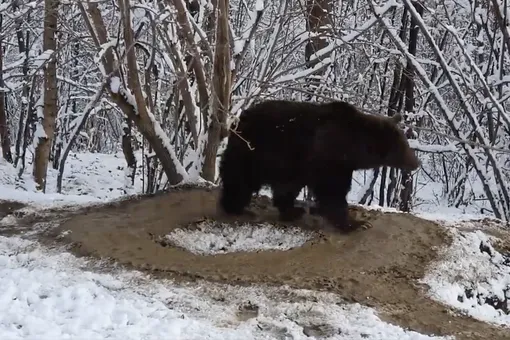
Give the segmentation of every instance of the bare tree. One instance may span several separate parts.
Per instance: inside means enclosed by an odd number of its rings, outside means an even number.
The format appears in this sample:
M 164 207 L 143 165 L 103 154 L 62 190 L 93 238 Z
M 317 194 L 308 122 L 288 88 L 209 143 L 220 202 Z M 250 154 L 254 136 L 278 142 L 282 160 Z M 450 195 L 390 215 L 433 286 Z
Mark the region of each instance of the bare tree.
M 186 172 L 178 162 L 167 138 L 152 113 L 148 109 L 144 100 L 138 74 L 138 68 L 134 46 L 134 39 L 131 24 L 131 15 L 128 1 L 120 0 L 119 4 L 122 20 L 123 32 L 126 50 L 127 68 L 127 74 L 123 75 L 117 67 L 119 60 L 115 58 L 111 47 L 107 47 L 101 60 L 107 76 L 114 75 L 110 79 L 109 93 L 112 99 L 138 128 L 151 145 L 162 164 L 170 184 L 177 184 L 185 178 Z M 90 32 L 94 38 L 98 47 L 108 43 L 107 32 L 101 13 L 96 3 L 91 2 L 87 3 L 87 11 L 82 10 Z M 127 84 L 122 80 L 126 78 Z
M 46 177 L 51 147 L 54 136 L 56 118 L 58 109 L 57 104 L 57 87 L 56 58 L 54 55 L 57 46 L 56 39 L 56 34 L 58 19 L 58 14 L 59 0 L 45 0 L 44 30 L 43 33 L 43 45 L 44 53 L 48 55 L 48 61 L 44 68 L 44 88 L 42 92 L 44 106 L 42 110 L 42 116 L 38 116 L 35 138 L 36 139 L 33 174 L 34 178 L 39 190 L 45 191 L 46 187 Z
M 216 161 L 217 151 L 222 137 L 226 137 L 226 118 L 230 108 L 231 75 L 230 66 L 230 58 L 231 54 L 230 50 L 229 31 L 229 0 L 217 0 L 216 42 L 213 71 L 214 72 L 213 79 L 212 112 L 208 129 L 207 142 L 204 152 L 205 155 L 202 170 L 202 177 L 209 181 L 214 181 L 215 177 Z
M 11 147 L 10 130 L 7 117 L 5 95 L 5 84 L 3 74 L 3 36 L 0 35 L 0 100 L 0 146 L 2 149 L 2 156 L 7 162 L 12 163 L 13 161 Z M 3 14 L 0 13 L 0 32 L 3 27 Z
M 405 91 L 405 98 L 404 109 L 405 113 L 404 117 L 406 122 L 409 122 L 408 118 L 408 114 L 412 114 L 415 113 L 415 90 L 414 67 L 412 63 L 408 61 L 406 68 L 403 74 L 403 78 Z M 406 170 L 402 170 L 401 175 L 401 188 L 399 198 L 400 200 L 399 205 L 399 209 L 406 212 L 410 212 L 410 208 L 413 190 L 413 180 L 411 172 Z M 414 16 L 411 20 L 409 32 L 409 39 L 408 50 L 411 55 L 415 56 L 417 51 L 417 47 L 419 28 L 417 25 L 417 20 Z M 423 8 L 421 4 L 416 1 L 412 6 L 416 6 L 418 14 L 421 16 L 423 12 Z M 413 129 L 409 128 L 406 133 L 408 139 L 413 139 Z
M 224 145 L 228 129 L 245 107 L 263 98 L 307 99 L 315 101 L 347 100 L 368 113 L 391 115 L 400 111 L 408 114 L 407 127 L 412 127 L 411 146 L 419 150 L 423 165 L 413 176 L 390 168 L 354 172 L 353 185 L 361 184 L 360 203 L 392 205 L 408 211 L 421 200 L 419 187 L 433 182 L 440 185 L 445 203 L 455 206 L 475 204 L 501 218 L 510 218 L 510 154 L 506 152 L 510 130 L 509 45 L 505 28 L 506 13 L 497 1 L 476 1 L 467 10 L 462 3 L 430 3 L 424 12 L 413 0 L 379 1 L 376 9 L 373 0 L 334 2 L 329 0 L 279 1 L 216 0 L 210 3 L 193 0 L 157 0 L 141 4 L 119 0 L 108 2 L 83 1 L 60 3 L 58 9 L 57 45 L 51 53 L 44 44 L 45 3 L 16 0 L 1 6 L 1 78 L 0 109 L 2 128 L 7 127 L 13 140 L 14 164 L 18 170 L 17 184 L 22 185 L 24 169 L 32 166 L 29 157 L 42 139 L 47 138 L 45 114 L 50 114 L 48 73 L 55 61 L 58 102 L 53 109 L 56 119 L 53 141 L 46 157 L 40 157 L 42 149 L 38 147 L 38 159 L 50 159 L 58 170 L 57 191 L 63 190 L 66 157 L 74 152 L 124 153 L 126 160 L 125 193 L 141 173 L 144 192 L 153 192 L 170 185 L 200 177 L 216 182 L 216 161 Z M 9 150 L 6 131 L 1 130 L 2 151 Z M 39 161 L 33 169 L 42 169 Z
M 311 37 L 306 44 L 304 56 L 307 68 L 312 69 L 319 62 L 324 60 L 329 54 L 324 54 L 316 55 L 319 51 L 323 51 L 328 45 L 327 33 L 331 34 L 332 23 L 331 18 L 331 11 L 333 7 L 333 4 L 331 0 L 306 0 L 306 27 Z M 307 79 L 310 89 L 311 94 L 307 96 L 307 100 L 312 100 L 314 92 L 318 91 L 322 84 L 321 79 L 325 74 L 325 69 L 321 68 L 319 71 L 309 75 Z

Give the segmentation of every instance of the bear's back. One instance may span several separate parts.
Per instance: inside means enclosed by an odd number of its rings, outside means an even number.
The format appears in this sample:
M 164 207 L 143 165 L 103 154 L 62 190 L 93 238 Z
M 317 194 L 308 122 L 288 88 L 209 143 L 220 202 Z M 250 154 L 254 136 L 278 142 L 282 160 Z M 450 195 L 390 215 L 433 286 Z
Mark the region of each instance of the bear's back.
M 275 139 L 279 140 L 282 138 L 290 139 L 297 138 L 303 139 L 313 133 L 315 119 L 317 115 L 321 110 L 320 105 L 312 103 L 280 100 L 267 100 L 254 105 L 242 112 L 237 128 L 241 134 L 252 139 Z

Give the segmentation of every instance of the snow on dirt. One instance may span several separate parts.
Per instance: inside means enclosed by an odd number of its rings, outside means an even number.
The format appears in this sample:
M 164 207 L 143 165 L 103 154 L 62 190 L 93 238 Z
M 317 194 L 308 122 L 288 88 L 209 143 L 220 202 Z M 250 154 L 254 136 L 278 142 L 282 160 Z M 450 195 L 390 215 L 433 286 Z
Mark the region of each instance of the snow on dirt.
M 35 243 L 13 237 L 0 237 L 0 269 L 1 293 L 0 331 L 4 339 L 51 338 L 103 338 L 150 339 L 154 338 L 197 339 L 206 337 L 210 339 L 263 339 L 290 336 L 294 339 L 308 339 L 313 322 L 328 324 L 328 339 L 440 339 L 405 331 L 401 328 L 382 322 L 372 309 L 355 304 L 338 304 L 334 297 L 314 292 L 301 293 L 321 297 L 311 302 L 278 302 L 265 295 L 261 287 L 243 288 L 218 288 L 214 294 L 224 294 L 222 303 L 212 298 L 213 285 L 196 288 L 183 288 L 166 281 L 150 280 L 135 272 L 100 274 L 85 270 L 85 260 L 75 258 L 70 254 L 53 252 Z M 510 260 L 491 246 L 492 238 L 480 231 L 468 232 L 447 227 L 455 235 L 452 245 L 442 251 L 440 260 L 428 272 L 422 281 L 430 287 L 429 293 L 431 297 L 481 320 L 510 326 L 509 306 L 510 296 Z M 16 180 L 17 170 L 0 158 L 0 200 L 13 200 L 28 203 L 39 209 L 59 205 L 79 205 L 109 201 L 125 195 L 125 161 L 121 153 L 110 155 L 90 153 L 78 154 L 70 153 L 63 179 L 63 194 L 56 194 L 56 170 L 49 168 L 46 194 L 36 192 L 30 163 L 21 179 Z M 238 251 L 251 251 L 274 249 L 283 250 L 301 246 L 310 237 L 305 233 L 288 230 L 284 233 L 268 225 L 215 228 L 205 224 L 197 230 L 177 230 L 167 236 L 169 242 L 198 254 L 217 254 Z M 439 196 L 440 187 L 431 182 L 416 186 L 418 206 L 413 209 L 421 217 L 451 223 L 456 220 L 485 217 L 477 213 L 479 207 L 446 208 L 443 200 Z M 238 305 L 249 297 L 250 302 L 258 304 L 257 316 L 243 321 L 237 317 Z M 360 196 L 360 190 L 365 185 L 358 173 L 349 196 L 350 203 L 356 203 Z M 14 224 L 15 220 L 10 215 L 1 220 L 0 227 Z M 141 193 L 141 180 L 138 173 L 133 189 Z M 494 296 L 503 301 L 496 308 L 488 300 Z M 392 210 L 379 207 L 374 203 L 370 203 L 373 209 Z
M 299 228 L 286 228 L 285 230 L 277 228 L 268 223 L 252 224 L 245 224 L 233 226 L 226 223 L 217 223 L 205 221 L 198 224 L 196 230 L 176 229 L 169 234 L 165 236 L 165 240 L 172 245 L 186 249 L 194 254 L 203 255 L 211 255 L 235 252 L 254 252 L 262 250 L 287 250 L 301 246 L 313 236 L 311 232 L 306 232 Z
M 510 253 L 504 256 L 493 248 L 492 243 L 496 238 L 488 235 L 479 230 L 473 231 L 460 231 L 452 227 L 451 231 L 454 236 L 453 245 L 441 251 L 441 260 L 432 267 L 423 279 L 422 282 L 430 286 L 429 294 L 433 298 L 441 302 L 454 307 L 463 312 L 480 320 L 497 324 L 510 326 Z
M 80 339 L 159 339 L 163 338 L 178 339 L 267 339 L 276 338 L 309 339 L 308 333 L 319 332 L 329 339 L 449 339 L 445 337 L 433 337 L 422 335 L 382 322 L 371 309 L 363 307 L 358 304 L 342 305 L 337 297 L 330 294 L 302 291 L 294 293 L 310 300 L 299 303 L 284 302 L 273 299 L 261 288 L 235 288 L 231 286 L 187 287 L 176 287 L 170 281 L 152 280 L 138 272 L 119 271 L 111 274 L 97 273 L 87 269 L 87 261 L 75 258 L 72 254 L 46 250 L 36 243 L 16 238 L 0 237 L 0 301 L 3 307 L 0 313 L 0 331 L 3 339 L 40 339 L 44 338 L 61 339 L 65 338 Z M 239 314 L 244 308 L 246 313 Z

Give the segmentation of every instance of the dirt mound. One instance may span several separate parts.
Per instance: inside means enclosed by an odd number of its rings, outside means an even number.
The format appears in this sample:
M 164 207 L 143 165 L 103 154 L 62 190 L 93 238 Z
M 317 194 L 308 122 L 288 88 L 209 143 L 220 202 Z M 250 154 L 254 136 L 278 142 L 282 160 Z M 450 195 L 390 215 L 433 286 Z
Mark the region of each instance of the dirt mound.
M 508 339 L 506 331 L 464 316 L 454 316 L 447 308 L 427 298 L 415 281 L 423 276 L 428 264 L 435 259 L 437 247 L 449 245 L 450 239 L 443 227 L 409 214 L 385 213 L 378 211 L 367 211 L 353 206 L 350 212 L 369 220 L 373 228 L 345 235 L 324 227 L 325 223 L 321 218 L 309 216 L 291 225 L 313 232 L 313 236 L 301 246 L 286 250 L 273 250 L 254 252 L 234 252 L 204 256 L 162 243 L 161 238 L 178 228 L 196 228 L 197 224 L 206 220 L 235 222 L 216 213 L 217 190 L 203 189 L 178 190 L 170 194 L 161 194 L 146 198 L 138 198 L 117 202 L 72 213 L 57 227 L 45 232 L 48 239 L 72 244 L 72 250 L 77 254 L 111 259 L 115 262 L 158 273 L 179 280 L 203 279 L 212 281 L 232 283 L 264 283 L 302 288 L 334 291 L 349 301 L 377 307 L 384 319 L 420 332 L 455 336 L 459 339 Z M 287 228 L 285 224 L 279 223 L 277 211 L 272 208 L 268 197 L 255 199 L 251 207 L 258 217 L 236 222 L 252 222 L 263 221 L 273 223 L 276 228 Z

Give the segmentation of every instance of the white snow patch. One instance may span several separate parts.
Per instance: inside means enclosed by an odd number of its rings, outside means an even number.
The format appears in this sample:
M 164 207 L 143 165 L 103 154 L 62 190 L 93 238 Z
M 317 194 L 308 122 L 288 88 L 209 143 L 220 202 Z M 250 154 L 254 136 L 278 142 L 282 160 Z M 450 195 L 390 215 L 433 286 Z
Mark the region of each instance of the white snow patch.
M 17 238 L 0 237 L 0 304 L 0 333 L 3 339 L 194 339 L 222 340 L 291 338 L 295 340 L 311 339 L 303 333 L 306 326 L 327 325 L 330 340 L 352 340 L 368 338 L 374 340 L 389 340 L 452 339 L 444 337 L 433 337 L 405 330 L 399 327 L 382 322 L 373 310 L 357 304 L 346 305 L 334 294 L 300 290 L 292 290 L 287 287 L 274 288 L 260 287 L 239 287 L 206 283 L 199 286 L 180 287 L 167 280 L 153 280 L 138 272 L 115 271 L 111 274 L 96 273 L 84 269 L 100 267 L 100 263 L 88 262 L 82 258 L 78 259 L 67 253 L 60 254 L 46 249 L 35 243 Z M 248 304 L 255 305 L 259 312 L 246 320 L 238 317 L 240 306 Z M 296 296 L 296 302 L 285 301 L 285 296 Z
M 467 222 L 473 220 L 478 220 L 490 217 L 486 214 L 468 213 L 464 213 L 453 207 L 442 207 L 438 206 L 435 212 L 426 212 L 428 211 L 414 213 L 415 216 L 440 223 L 446 226 L 451 226 L 460 222 Z
M 17 170 L 11 164 L 0 158 L 0 171 L 3 175 L 0 179 L 0 200 L 17 201 L 26 203 L 39 207 L 37 208 L 107 202 L 124 196 L 126 191 L 124 170 L 127 166 L 122 152 L 114 154 L 82 153 L 78 154 L 71 152 L 68 157 L 63 177 L 62 194 L 56 193 L 56 182 L 58 171 L 49 166 L 47 176 L 46 193 L 38 192 L 32 176 L 32 165 L 28 162 L 24 173 L 21 178 L 17 180 Z M 141 162 L 138 162 L 137 171 L 133 193 L 141 193 L 142 189 L 141 172 Z
M 443 145 L 433 144 L 431 145 L 425 144 L 415 139 L 409 139 L 408 142 L 411 148 L 420 151 L 433 153 L 452 152 L 457 152 L 459 151 L 457 147 L 456 147 L 454 143 L 451 143 L 447 145 Z
M 0 227 L 4 227 L 15 226 L 17 225 L 17 219 L 13 215 L 9 215 L 4 217 L 0 220 Z
M 455 228 L 450 228 L 454 237 L 453 242 L 448 248 L 441 251 L 442 260 L 432 266 L 422 281 L 430 286 L 429 294 L 432 298 L 456 308 L 469 315 L 482 321 L 510 326 L 510 315 L 486 303 L 485 299 L 495 297 L 506 305 L 507 310 L 510 309 L 510 258 L 505 258 L 492 247 L 491 242 L 497 238 L 485 234 L 481 231 L 468 232 L 460 231 Z
M 120 78 L 115 76 L 116 77 L 112 77 L 110 81 L 110 88 L 113 93 L 119 93 L 120 89 L 120 85 L 121 83 Z
M 263 11 L 265 6 L 264 5 L 264 0 L 257 0 L 255 6 L 255 10 L 259 12 L 259 11 Z
M 242 51 L 244 47 L 244 43 L 246 43 L 242 40 L 241 40 L 237 39 L 239 40 L 234 40 L 234 55 L 239 55 Z
M 197 226 L 197 230 L 185 229 L 176 229 L 172 233 L 165 235 L 164 239 L 175 246 L 183 248 L 195 254 L 206 255 L 222 254 L 234 252 L 253 252 L 261 250 L 287 250 L 301 246 L 313 237 L 313 233 L 304 231 L 298 228 L 277 228 L 270 224 L 265 223 L 259 224 L 243 224 L 238 226 L 224 223 L 201 222 Z
M 125 98 L 128 104 L 132 106 L 134 111 L 136 115 L 139 115 L 139 109 L 137 104 L 135 95 L 132 93 L 130 89 L 126 87 L 127 88 L 121 88 L 119 93 Z

